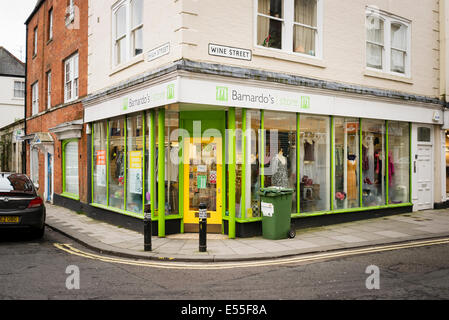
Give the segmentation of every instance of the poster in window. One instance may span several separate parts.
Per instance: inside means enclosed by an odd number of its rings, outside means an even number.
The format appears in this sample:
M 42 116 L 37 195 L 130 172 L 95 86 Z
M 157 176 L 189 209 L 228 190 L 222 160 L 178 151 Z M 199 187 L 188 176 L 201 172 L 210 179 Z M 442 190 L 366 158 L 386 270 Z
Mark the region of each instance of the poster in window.
M 104 150 L 99 150 L 97 151 L 96 160 L 96 165 L 97 185 L 101 187 L 106 187 L 106 151 Z
M 127 180 L 129 185 L 129 192 L 137 194 L 142 194 L 142 151 L 131 151 L 129 158 L 130 162 L 129 167 Z

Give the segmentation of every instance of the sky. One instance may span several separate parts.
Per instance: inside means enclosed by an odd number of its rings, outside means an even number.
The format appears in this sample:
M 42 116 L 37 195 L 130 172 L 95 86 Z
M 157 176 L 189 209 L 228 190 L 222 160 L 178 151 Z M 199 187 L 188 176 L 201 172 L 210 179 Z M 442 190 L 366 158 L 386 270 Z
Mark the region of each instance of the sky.
M 37 1 L 38 0 L 0 0 L 0 46 L 4 47 L 17 57 L 23 61 L 25 60 L 25 40 L 26 34 L 25 21 L 30 15 Z

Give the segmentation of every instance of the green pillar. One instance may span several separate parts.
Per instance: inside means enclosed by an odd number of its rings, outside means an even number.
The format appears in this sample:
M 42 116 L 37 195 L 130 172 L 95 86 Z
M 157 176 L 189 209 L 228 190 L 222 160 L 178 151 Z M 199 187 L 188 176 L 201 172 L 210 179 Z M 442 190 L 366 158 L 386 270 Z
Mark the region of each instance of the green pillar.
M 165 237 L 165 109 L 159 109 L 158 112 L 158 237 Z
M 236 171 L 235 164 L 236 160 L 235 147 L 236 149 L 235 129 L 236 125 L 235 120 L 235 108 L 229 108 L 229 112 L 228 121 L 229 121 L 228 128 L 229 135 L 228 142 L 228 162 L 229 178 L 228 182 L 229 198 L 229 211 L 228 230 L 228 234 L 230 239 L 234 239 L 236 231 L 235 211 L 235 207 L 236 175 Z

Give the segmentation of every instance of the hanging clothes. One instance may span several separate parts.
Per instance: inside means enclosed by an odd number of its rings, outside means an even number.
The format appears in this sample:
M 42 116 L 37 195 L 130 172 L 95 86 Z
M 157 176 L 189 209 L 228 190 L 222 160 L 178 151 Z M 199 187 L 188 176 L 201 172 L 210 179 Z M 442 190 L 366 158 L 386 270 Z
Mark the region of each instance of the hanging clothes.
M 393 158 L 393 156 L 391 152 L 389 152 L 388 168 L 389 182 L 389 186 L 391 186 L 393 185 L 392 176 L 394 175 L 395 171 L 394 163 Z
M 315 143 L 313 140 L 311 144 L 307 141 L 305 141 L 304 144 L 304 161 L 315 161 L 315 157 L 314 153 L 315 147 Z
M 357 192 L 358 192 L 356 175 L 357 165 L 357 161 L 353 160 L 348 160 L 347 163 L 347 198 L 350 200 L 356 200 L 357 198 Z

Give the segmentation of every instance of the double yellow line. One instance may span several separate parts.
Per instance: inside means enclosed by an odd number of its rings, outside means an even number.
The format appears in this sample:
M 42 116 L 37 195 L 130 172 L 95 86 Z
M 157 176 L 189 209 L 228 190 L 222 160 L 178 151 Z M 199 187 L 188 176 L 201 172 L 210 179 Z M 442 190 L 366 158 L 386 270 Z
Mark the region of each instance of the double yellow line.
M 288 258 L 284 258 L 244 262 L 226 262 L 216 263 L 212 262 L 208 263 L 192 263 L 169 261 L 135 260 L 109 257 L 86 252 L 80 250 L 69 244 L 64 244 L 54 243 L 55 247 L 70 254 L 98 261 L 128 265 L 133 266 L 148 267 L 166 269 L 214 270 L 238 268 L 258 267 L 300 263 L 313 262 L 323 260 L 339 258 L 363 254 L 397 250 L 411 248 L 444 244 L 449 244 L 449 238 L 442 238 L 440 239 L 416 241 L 398 244 L 377 246 L 368 248 L 341 250 L 332 252 L 304 255 Z

